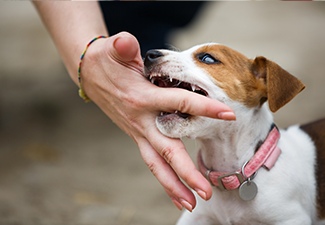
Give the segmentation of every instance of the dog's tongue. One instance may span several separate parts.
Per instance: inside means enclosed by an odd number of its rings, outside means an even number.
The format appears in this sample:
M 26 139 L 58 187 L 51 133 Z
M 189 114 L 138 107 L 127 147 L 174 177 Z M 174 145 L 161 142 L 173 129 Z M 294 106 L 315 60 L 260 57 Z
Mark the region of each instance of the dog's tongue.
M 158 86 L 161 87 L 168 87 L 169 86 L 167 82 L 163 80 L 159 79 L 158 82 Z
M 160 87 L 177 87 L 181 82 L 177 80 L 171 80 L 167 78 L 165 79 L 161 79 L 153 78 L 152 82 L 156 85 Z
M 190 115 L 191 114 L 183 113 L 178 112 L 177 115 L 185 119 L 189 117 Z

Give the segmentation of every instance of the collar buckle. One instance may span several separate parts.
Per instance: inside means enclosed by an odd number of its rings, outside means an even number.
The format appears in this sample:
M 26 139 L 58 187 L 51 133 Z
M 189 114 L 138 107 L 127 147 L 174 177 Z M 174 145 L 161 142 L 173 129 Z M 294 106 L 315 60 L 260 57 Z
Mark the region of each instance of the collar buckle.
M 236 171 L 237 172 L 230 173 L 223 175 L 219 176 L 217 179 L 218 184 L 221 190 L 223 191 L 227 191 L 228 189 L 227 190 L 223 183 L 222 178 L 223 178 L 235 175 L 237 177 L 240 184 L 241 185 L 244 181 L 242 174 L 240 172 Z

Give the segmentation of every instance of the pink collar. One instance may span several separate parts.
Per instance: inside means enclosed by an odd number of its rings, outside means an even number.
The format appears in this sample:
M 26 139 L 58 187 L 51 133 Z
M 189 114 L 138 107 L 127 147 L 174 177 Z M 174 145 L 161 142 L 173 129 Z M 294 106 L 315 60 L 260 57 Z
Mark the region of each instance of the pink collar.
M 223 190 L 233 190 L 238 188 L 244 181 L 249 180 L 254 178 L 258 169 L 263 166 L 265 169 L 270 170 L 273 166 L 277 160 L 281 152 L 281 149 L 277 147 L 277 143 L 280 137 L 279 131 L 274 124 L 269 133 L 267 138 L 255 154 L 249 161 L 244 164 L 242 168 L 232 173 L 211 171 L 207 169 L 203 162 L 201 154 L 201 150 L 199 150 L 197 159 L 200 172 L 205 175 L 212 185 L 219 187 Z

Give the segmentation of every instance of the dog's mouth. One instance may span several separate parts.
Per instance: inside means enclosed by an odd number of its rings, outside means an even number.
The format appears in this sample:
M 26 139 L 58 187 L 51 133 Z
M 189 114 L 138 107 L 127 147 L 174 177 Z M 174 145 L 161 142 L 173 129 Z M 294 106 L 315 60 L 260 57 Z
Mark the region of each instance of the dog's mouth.
M 148 77 L 149 80 L 155 85 L 159 87 L 168 88 L 179 88 L 187 90 L 204 96 L 208 97 L 208 93 L 203 89 L 197 85 L 182 81 L 179 80 L 171 77 L 167 75 L 163 75 L 159 73 L 151 73 Z M 160 113 L 160 117 L 164 117 L 172 115 L 176 115 L 181 118 L 186 119 L 187 119 L 193 115 L 191 115 L 186 113 L 178 112 L 180 111 L 175 111 L 173 112 L 162 112 Z

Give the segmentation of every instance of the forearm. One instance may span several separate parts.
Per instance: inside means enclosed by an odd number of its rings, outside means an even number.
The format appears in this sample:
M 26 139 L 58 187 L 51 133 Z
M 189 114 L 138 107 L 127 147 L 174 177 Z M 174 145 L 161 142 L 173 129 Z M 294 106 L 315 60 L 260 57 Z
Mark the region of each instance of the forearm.
M 88 42 L 98 35 L 108 35 L 108 32 L 106 28 L 98 2 L 69 2 L 47 1 L 33 1 L 45 25 L 49 31 L 67 69 L 71 77 L 76 84 L 78 83 L 78 78 L 77 73 L 79 60 L 82 53 Z

